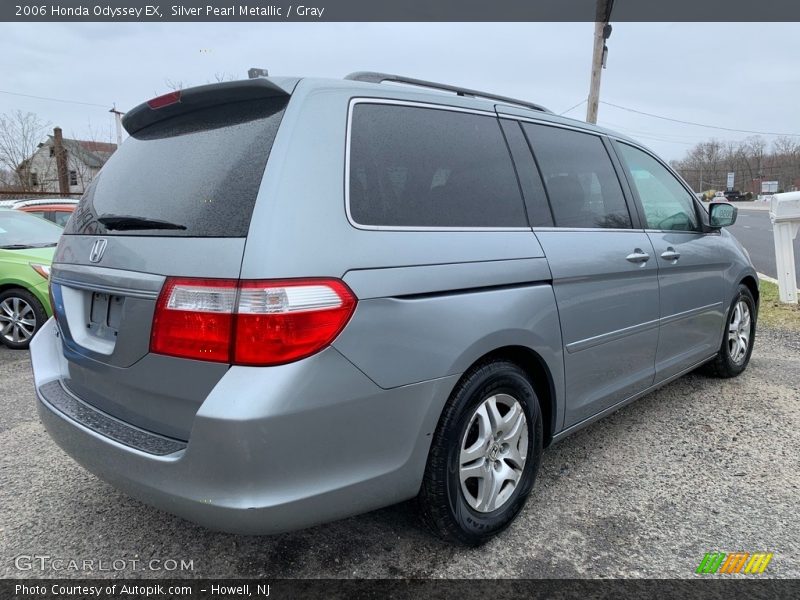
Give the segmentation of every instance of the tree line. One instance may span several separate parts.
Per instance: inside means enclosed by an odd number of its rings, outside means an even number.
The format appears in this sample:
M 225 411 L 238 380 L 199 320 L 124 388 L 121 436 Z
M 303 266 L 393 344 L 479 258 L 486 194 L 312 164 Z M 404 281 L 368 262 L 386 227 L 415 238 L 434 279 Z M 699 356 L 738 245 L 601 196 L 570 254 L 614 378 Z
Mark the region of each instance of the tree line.
M 778 181 L 778 192 L 800 189 L 800 138 L 787 136 L 775 138 L 771 143 L 760 136 L 752 136 L 740 141 L 722 141 L 714 139 L 696 144 L 689 150 L 683 159 L 671 161 L 672 165 L 693 188 L 697 192 L 712 190 L 726 190 L 727 174 L 732 171 L 735 175 L 733 188 L 745 192 L 749 192 L 755 195 L 761 193 L 761 181 Z

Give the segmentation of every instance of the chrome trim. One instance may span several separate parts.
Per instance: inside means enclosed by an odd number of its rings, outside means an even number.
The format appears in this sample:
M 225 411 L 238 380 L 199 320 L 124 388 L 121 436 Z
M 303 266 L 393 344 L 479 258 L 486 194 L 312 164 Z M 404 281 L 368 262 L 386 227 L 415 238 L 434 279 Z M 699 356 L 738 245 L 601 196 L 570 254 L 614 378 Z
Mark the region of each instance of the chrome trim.
M 611 136 L 608 133 L 594 129 L 586 128 L 578 126 L 574 126 L 542 118 L 521 116 L 498 111 L 497 112 L 498 118 L 504 118 L 544 125 L 562 128 L 590 134 L 603 138 L 608 138 Z
M 89 255 L 89 261 L 92 263 L 99 263 L 103 256 L 108 243 L 107 239 L 103 238 L 95 239 L 91 247 Z
M 531 230 L 535 232 L 603 232 L 626 233 L 643 233 L 644 229 L 626 228 L 622 229 L 618 228 L 589 228 L 567 227 L 558 227 L 543 226 L 539 227 L 535 227 Z
M 645 233 L 662 234 L 680 234 L 702 236 L 718 233 L 717 231 L 713 232 L 706 232 L 699 230 L 668 230 L 648 229 L 644 229 Z
M 156 291 L 140 290 L 133 290 L 129 288 L 119 287 L 95 283 L 84 282 L 51 275 L 50 279 L 52 283 L 56 283 L 70 288 L 121 296 L 132 297 L 144 299 L 155 300 L 158 298 L 160 292 Z
M 457 107 L 432 103 L 372 97 L 354 97 L 349 100 L 346 134 L 344 182 L 345 210 L 348 222 L 356 229 L 371 231 L 458 232 L 531 232 L 531 227 L 463 227 L 391 226 L 367 225 L 356 222 L 352 216 L 350 209 L 350 156 L 351 150 L 352 116 L 355 105 L 363 103 L 368 104 L 380 104 L 415 107 L 466 113 L 497 118 L 497 114 L 493 111 Z M 523 202 L 522 197 L 519 202 Z

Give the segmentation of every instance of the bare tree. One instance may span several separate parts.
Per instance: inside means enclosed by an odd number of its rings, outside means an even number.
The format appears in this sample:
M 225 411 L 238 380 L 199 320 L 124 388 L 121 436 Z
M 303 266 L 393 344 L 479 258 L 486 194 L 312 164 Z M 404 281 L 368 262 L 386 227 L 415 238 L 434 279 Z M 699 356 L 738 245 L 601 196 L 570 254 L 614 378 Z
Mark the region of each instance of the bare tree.
M 165 80 L 165 84 L 170 90 L 174 91 L 178 91 L 183 89 L 186 87 L 185 83 L 181 80 L 173 80 L 169 78 Z
M 776 174 L 782 189 L 793 189 L 800 181 L 800 139 L 789 137 L 779 137 L 774 140 L 772 144 L 772 151 L 770 159 L 771 166 Z
M 219 83 L 229 81 L 233 81 L 237 78 L 225 72 L 214 72 L 214 82 Z M 210 80 L 208 83 L 212 83 Z
M 16 187 L 17 183 L 17 179 L 15 173 L 5 167 L 0 166 L 0 189 L 5 189 L 12 188 Z
M 33 190 L 36 186 L 26 162 L 35 153 L 39 145 L 46 136 L 50 123 L 43 122 L 35 113 L 18 111 L 0 115 L 0 166 L 14 174 L 14 183 L 22 190 Z

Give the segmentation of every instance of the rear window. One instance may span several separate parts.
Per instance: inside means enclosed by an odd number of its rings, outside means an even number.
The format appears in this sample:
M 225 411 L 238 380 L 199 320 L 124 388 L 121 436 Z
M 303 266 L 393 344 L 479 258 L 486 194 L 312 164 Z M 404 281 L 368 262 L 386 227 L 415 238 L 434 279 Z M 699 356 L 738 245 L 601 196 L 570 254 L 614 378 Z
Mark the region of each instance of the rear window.
M 65 230 L 66 234 L 135 235 L 203 237 L 246 237 L 256 198 L 268 157 L 287 101 L 281 98 L 242 102 L 202 109 L 159 122 L 137 132 L 127 140 L 106 164 L 87 190 Z
M 372 226 L 429 227 L 528 227 L 520 188 L 497 118 L 453 111 L 385 104 L 358 103 L 353 110 L 350 149 L 349 204 L 351 217 L 358 224 Z

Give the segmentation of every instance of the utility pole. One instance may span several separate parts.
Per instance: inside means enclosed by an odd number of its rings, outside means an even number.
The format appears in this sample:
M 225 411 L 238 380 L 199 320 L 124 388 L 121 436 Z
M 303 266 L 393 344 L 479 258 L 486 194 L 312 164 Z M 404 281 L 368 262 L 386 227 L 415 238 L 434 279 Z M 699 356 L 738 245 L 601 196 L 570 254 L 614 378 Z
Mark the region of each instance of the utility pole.
M 69 180 L 67 170 L 67 151 L 63 143 L 63 136 L 61 127 L 55 127 L 53 131 L 54 155 L 56 160 L 57 174 L 57 179 L 59 187 L 59 194 L 66 195 L 70 193 L 69 184 Z
M 115 115 L 116 126 L 117 148 L 122 144 L 122 129 L 121 118 L 124 113 L 116 109 L 115 104 L 109 112 Z
M 596 18 L 595 25 L 590 87 L 587 105 L 587 115 L 586 122 L 596 124 L 597 120 L 601 79 L 602 69 L 605 68 L 608 49 L 605 42 L 610 36 L 612 28 L 609 21 L 614 0 L 597 0 Z

